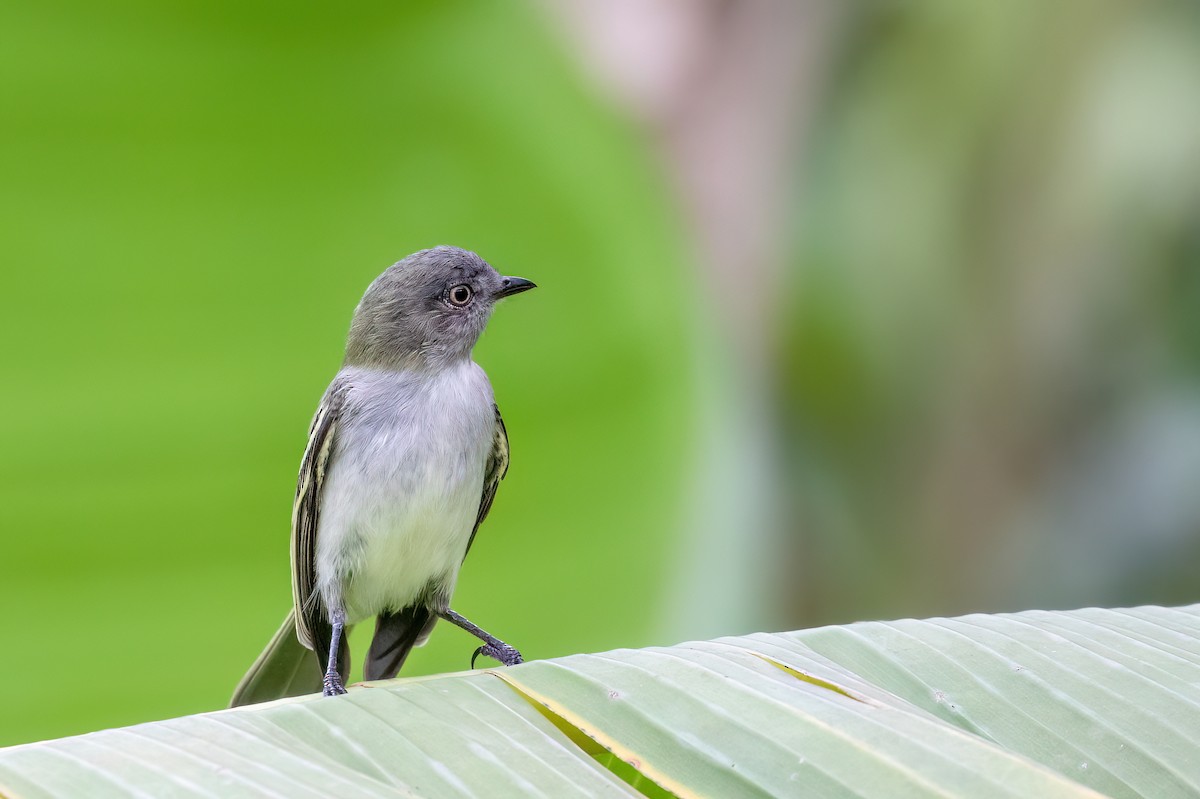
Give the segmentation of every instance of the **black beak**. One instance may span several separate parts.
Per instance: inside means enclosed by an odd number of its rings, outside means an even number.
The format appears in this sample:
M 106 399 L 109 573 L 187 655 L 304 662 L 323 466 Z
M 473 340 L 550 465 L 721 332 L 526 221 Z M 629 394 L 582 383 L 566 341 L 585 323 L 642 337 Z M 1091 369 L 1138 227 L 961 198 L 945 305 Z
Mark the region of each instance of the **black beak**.
M 518 277 L 504 277 L 501 282 L 501 288 L 497 294 L 498 297 L 506 297 L 526 291 L 530 289 L 536 288 L 536 284 L 531 281 Z

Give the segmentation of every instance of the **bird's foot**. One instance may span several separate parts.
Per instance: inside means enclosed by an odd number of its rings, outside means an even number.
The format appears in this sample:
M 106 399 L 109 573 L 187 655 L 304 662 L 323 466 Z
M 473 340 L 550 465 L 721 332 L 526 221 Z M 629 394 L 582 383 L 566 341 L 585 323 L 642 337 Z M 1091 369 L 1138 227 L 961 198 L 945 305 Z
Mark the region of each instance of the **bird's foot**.
M 507 667 L 523 663 L 523 657 L 517 649 L 503 642 L 497 640 L 495 643 L 489 643 L 476 649 L 471 660 L 471 668 L 475 668 L 475 662 L 481 654 L 498 661 Z
M 333 670 L 329 670 L 324 674 L 322 696 L 332 696 L 346 694 L 347 691 L 339 674 Z
M 494 659 L 506 666 L 513 666 L 523 662 L 523 657 L 517 649 L 496 638 L 451 609 L 446 608 L 437 612 L 443 618 L 485 642 L 483 646 L 476 649 L 471 660 L 471 668 L 474 668 L 475 660 L 482 654 Z

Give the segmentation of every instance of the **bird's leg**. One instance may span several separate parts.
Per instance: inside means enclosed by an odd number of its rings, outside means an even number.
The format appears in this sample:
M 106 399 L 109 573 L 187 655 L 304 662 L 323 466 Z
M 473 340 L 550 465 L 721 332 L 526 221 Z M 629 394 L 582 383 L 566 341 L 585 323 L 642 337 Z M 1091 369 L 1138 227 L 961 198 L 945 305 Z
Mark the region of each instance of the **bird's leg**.
M 470 664 L 473 669 L 475 661 L 479 655 L 483 654 L 496 660 L 507 666 L 515 665 L 523 662 L 523 658 L 518 650 L 488 633 L 464 617 L 448 608 L 437 613 L 440 617 L 452 623 L 483 641 L 484 645 L 475 650 Z
M 338 654 L 345 623 L 345 614 L 343 610 L 337 609 L 331 613 L 332 630 L 327 668 L 323 680 L 323 696 L 332 696 L 347 693 L 342 678 L 337 671 Z

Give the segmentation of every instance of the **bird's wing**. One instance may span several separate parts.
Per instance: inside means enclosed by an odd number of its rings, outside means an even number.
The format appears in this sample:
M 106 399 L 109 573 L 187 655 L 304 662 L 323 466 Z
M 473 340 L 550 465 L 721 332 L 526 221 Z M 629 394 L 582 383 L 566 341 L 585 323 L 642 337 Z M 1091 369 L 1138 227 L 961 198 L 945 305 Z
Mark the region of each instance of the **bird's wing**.
M 316 581 L 316 550 L 322 491 L 335 439 L 339 419 L 344 403 L 347 385 L 336 379 L 326 391 L 313 419 L 299 473 L 291 527 L 291 558 L 293 594 L 297 637 L 308 649 L 313 649 L 321 631 L 328 623 L 320 597 L 314 593 Z
M 464 560 L 482 523 L 490 511 L 500 480 L 506 475 L 509 464 L 509 444 L 506 429 L 498 407 L 493 405 L 495 413 L 495 427 L 492 448 L 486 464 L 481 501 L 475 524 L 464 555 Z

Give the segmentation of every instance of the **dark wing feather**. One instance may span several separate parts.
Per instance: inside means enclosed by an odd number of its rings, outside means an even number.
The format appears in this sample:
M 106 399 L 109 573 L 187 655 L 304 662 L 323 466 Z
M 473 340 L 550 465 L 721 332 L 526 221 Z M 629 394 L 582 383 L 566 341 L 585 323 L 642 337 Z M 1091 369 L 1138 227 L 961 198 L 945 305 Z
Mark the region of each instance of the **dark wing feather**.
M 495 413 L 495 426 L 493 444 L 486 466 L 481 501 L 475 524 L 464 555 L 464 560 L 482 524 L 489 513 L 501 479 L 506 475 L 509 464 L 510 448 L 504 421 L 497 406 L 493 405 Z
M 323 484 L 336 436 L 336 431 L 346 392 L 346 385 L 336 379 L 327 390 L 320 403 L 310 428 L 308 443 L 301 463 L 292 520 L 291 551 L 292 578 L 297 637 L 305 647 L 312 649 L 328 636 L 326 629 L 329 624 L 320 597 L 315 594 L 316 572 L 315 553 Z

